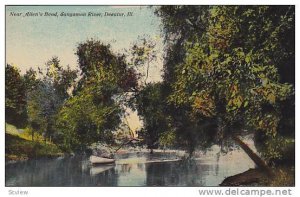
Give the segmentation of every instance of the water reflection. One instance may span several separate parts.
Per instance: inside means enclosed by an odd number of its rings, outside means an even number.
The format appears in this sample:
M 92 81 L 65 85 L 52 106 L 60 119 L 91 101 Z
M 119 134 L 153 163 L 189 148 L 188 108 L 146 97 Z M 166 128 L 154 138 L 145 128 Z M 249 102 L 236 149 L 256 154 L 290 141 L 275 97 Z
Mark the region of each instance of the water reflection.
M 86 157 L 78 157 L 51 159 L 35 160 L 6 165 L 6 186 L 217 186 L 226 177 L 246 170 L 254 165 L 251 161 L 244 160 L 235 162 L 230 158 L 217 161 L 213 158 L 204 157 L 198 160 L 187 162 L 178 161 L 168 162 L 161 162 L 147 163 L 153 161 L 169 159 L 177 159 L 174 154 L 157 153 L 153 155 L 147 154 L 141 154 L 131 153 L 117 156 L 117 162 L 113 165 L 105 165 L 93 167 L 90 165 Z

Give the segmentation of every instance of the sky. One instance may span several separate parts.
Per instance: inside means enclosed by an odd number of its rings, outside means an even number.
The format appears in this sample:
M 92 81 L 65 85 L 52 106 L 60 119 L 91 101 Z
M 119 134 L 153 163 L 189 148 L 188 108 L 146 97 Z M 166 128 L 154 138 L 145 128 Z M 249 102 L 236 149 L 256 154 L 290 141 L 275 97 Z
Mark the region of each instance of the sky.
M 124 48 L 129 48 L 130 44 L 137 39 L 139 35 L 147 34 L 156 39 L 160 38 L 160 19 L 153 14 L 153 9 L 139 6 L 47 6 L 6 6 L 6 63 L 14 64 L 20 68 L 22 72 L 31 67 L 43 66 L 52 56 L 58 56 L 63 65 L 77 66 L 77 58 L 74 53 L 78 44 L 92 38 L 100 40 L 111 44 L 113 49 L 117 52 Z M 133 16 L 129 17 L 114 17 L 110 16 L 104 17 L 81 17 L 29 16 L 25 16 L 28 11 L 34 13 L 39 12 L 43 13 L 47 12 L 52 13 L 58 12 L 59 16 L 61 12 L 70 13 L 100 13 L 104 14 L 106 12 L 110 13 L 133 12 Z M 11 13 L 22 13 L 22 16 L 12 16 Z M 162 47 L 162 40 L 157 41 Z
M 22 74 L 30 68 L 37 70 L 37 67 L 43 67 L 50 58 L 56 55 L 60 60 L 62 65 L 69 65 L 74 68 L 77 67 L 77 57 L 74 53 L 78 44 L 92 38 L 103 41 L 105 43 L 110 43 L 113 51 L 120 52 L 125 48 L 129 48 L 132 43 L 137 40 L 138 36 L 147 35 L 156 40 L 158 46 L 157 50 L 162 52 L 163 43 L 160 30 L 161 26 L 159 18 L 154 15 L 153 8 L 138 6 L 6 6 L 6 63 L 11 64 L 19 68 Z M 149 68 L 149 81 L 161 81 L 162 57 Z M 128 118 L 131 129 L 135 130 L 141 127 L 141 122 L 135 111 Z M 61 12 L 68 13 L 72 13 L 87 14 L 84 16 L 61 16 Z M 110 13 L 124 13 L 124 16 L 105 16 L 105 12 Z M 88 16 L 89 12 L 98 14 L 101 13 L 102 17 L 98 16 Z M 132 16 L 127 16 L 127 12 L 132 12 Z M 53 14 L 47 16 L 45 12 Z M 158 54 L 162 56 L 162 53 Z

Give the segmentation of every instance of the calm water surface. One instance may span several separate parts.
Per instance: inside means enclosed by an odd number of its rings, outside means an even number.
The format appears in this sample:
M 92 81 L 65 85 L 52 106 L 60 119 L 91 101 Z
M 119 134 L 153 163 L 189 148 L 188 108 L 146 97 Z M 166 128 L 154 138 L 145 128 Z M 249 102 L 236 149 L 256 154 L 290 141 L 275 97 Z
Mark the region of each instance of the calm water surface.
M 120 155 L 116 155 L 117 162 L 113 165 L 105 165 L 93 167 L 89 163 L 87 157 L 81 156 L 76 156 L 67 158 L 45 159 L 20 162 L 12 164 L 6 164 L 6 186 L 216 186 L 220 184 L 224 178 L 244 171 L 255 166 L 243 152 L 237 151 L 231 154 L 217 158 L 215 154 L 207 155 L 193 161 L 187 162 L 178 161 L 166 162 L 155 162 L 149 163 L 147 162 L 169 159 L 177 159 L 176 155 L 168 153 L 155 153 L 152 155 L 145 153 L 132 153 Z

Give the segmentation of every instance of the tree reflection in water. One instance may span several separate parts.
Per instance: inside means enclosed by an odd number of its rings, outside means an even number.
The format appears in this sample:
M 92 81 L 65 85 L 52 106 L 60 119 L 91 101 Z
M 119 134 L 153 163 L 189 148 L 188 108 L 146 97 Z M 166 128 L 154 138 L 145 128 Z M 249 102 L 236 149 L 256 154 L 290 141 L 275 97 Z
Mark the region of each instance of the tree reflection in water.
M 157 162 L 158 160 L 173 159 L 177 156 L 165 155 L 161 153 L 152 155 L 143 154 L 130 154 L 118 156 L 117 161 L 115 165 L 105 165 L 92 167 L 89 163 L 87 157 L 74 157 L 51 159 L 34 160 L 6 165 L 6 186 L 216 186 L 221 183 L 225 177 L 245 171 L 255 165 L 244 159 L 237 163 L 233 163 L 230 155 L 226 156 L 219 161 L 214 159 L 202 158 L 199 160 L 192 160 L 188 162 L 179 161 L 167 162 Z

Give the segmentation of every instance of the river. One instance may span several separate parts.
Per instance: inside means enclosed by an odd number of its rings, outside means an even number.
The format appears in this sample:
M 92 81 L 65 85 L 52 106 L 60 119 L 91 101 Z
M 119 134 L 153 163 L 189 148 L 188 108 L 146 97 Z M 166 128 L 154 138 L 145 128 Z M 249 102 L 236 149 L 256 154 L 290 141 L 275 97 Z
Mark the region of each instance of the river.
M 217 157 L 215 153 L 208 153 L 188 162 L 176 161 L 177 157 L 174 153 L 157 152 L 152 155 L 148 153 L 131 153 L 116 155 L 116 164 L 112 165 L 104 165 L 94 167 L 90 165 L 87 157 L 83 156 L 64 157 L 53 159 L 44 159 L 24 161 L 5 165 L 5 174 L 6 186 L 86 186 L 90 186 L 94 187 L 99 186 L 217 186 L 227 177 L 247 170 L 254 167 L 253 163 L 243 151 L 238 150 L 227 154 Z M 164 160 L 175 160 L 166 162 L 156 162 Z

